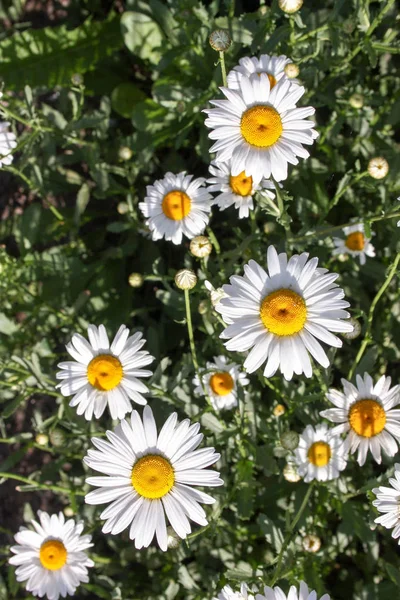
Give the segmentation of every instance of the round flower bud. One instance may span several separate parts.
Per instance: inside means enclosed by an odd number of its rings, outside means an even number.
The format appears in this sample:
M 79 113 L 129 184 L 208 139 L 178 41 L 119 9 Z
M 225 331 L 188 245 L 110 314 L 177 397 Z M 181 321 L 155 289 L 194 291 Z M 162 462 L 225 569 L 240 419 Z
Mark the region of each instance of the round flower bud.
M 38 435 L 37 433 L 35 440 L 37 444 L 41 446 L 45 446 L 48 444 L 49 438 L 46 434 L 40 433 Z
M 306 552 L 315 553 L 319 551 L 321 547 L 321 539 L 317 536 L 310 534 L 312 535 L 305 535 L 302 539 L 302 545 L 304 549 Z
M 64 445 L 65 441 L 65 435 L 63 431 L 63 430 L 56 428 L 49 433 L 50 440 L 53 446 L 60 447 Z
M 288 450 L 292 450 L 296 449 L 299 443 L 299 434 L 296 432 L 288 430 L 284 432 L 281 436 L 280 441 L 283 447 L 284 448 Z
M 83 77 L 81 74 L 77 73 L 71 76 L 71 81 L 73 85 L 78 86 L 83 84 Z
M 284 12 L 288 14 L 291 14 L 296 12 L 301 8 L 303 4 L 303 0 L 279 0 L 278 5 L 279 3 L 279 8 Z
M 269 234 L 273 232 L 276 228 L 275 223 L 271 222 L 265 222 L 263 226 L 264 233 L 268 235 Z
M 135 288 L 139 288 L 143 285 L 144 281 L 144 277 L 139 273 L 134 273 L 129 274 L 128 282 L 131 287 Z
M 284 405 L 283 404 L 279 404 L 274 407 L 273 412 L 274 416 L 279 417 L 283 415 L 286 411 L 286 409 Z
M 193 255 L 198 258 L 202 258 L 206 257 L 210 255 L 212 251 L 212 245 L 208 237 L 200 235 L 193 238 L 190 243 L 190 250 Z
M 71 506 L 66 506 L 63 511 L 64 515 L 68 518 L 73 517 L 74 513 L 74 511 Z
M 119 214 L 123 215 L 129 212 L 129 205 L 125 202 L 120 202 L 117 206 L 117 210 Z
M 175 278 L 175 283 L 179 289 L 184 290 L 189 290 L 195 287 L 197 281 L 197 277 L 193 270 L 187 269 L 181 269 L 176 273 Z
M 131 159 L 133 154 L 132 150 L 128 147 L 126 146 L 124 146 L 119 148 L 118 155 L 119 159 L 123 161 L 127 161 Z
M 364 104 L 364 98 L 362 94 L 358 93 L 354 93 L 349 99 L 349 103 L 353 108 L 358 109 L 362 108 Z
M 222 52 L 226 52 L 229 48 L 232 42 L 230 37 L 228 31 L 220 29 L 212 32 L 209 38 L 209 42 L 211 46 L 215 51 Z
M 389 170 L 389 165 L 385 158 L 381 157 L 374 157 L 369 161 L 368 166 L 368 172 L 371 177 L 375 179 L 382 179 L 388 174 Z
M 291 483 L 295 483 L 301 480 L 301 478 L 299 474 L 295 465 L 291 463 L 289 463 L 284 467 L 283 471 L 283 475 L 286 481 L 287 481 Z
M 356 319 L 354 318 L 350 318 L 347 322 L 353 325 L 353 331 L 351 332 L 346 332 L 341 335 L 347 339 L 352 340 L 358 338 L 361 333 L 361 326 L 360 322 Z
M 169 549 L 175 549 L 179 547 L 181 543 L 181 539 L 176 533 L 173 529 L 172 527 L 168 526 L 167 529 L 167 545 Z
M 284 67 L 284 71 L 287 77 L 291 79 L 297 78 L 300 72 L 299 66 L 293 63 L 289 63 Z
M 206 314 L 208 310 L 208 306 L 206 300 L 205 302 L 204 300 L 200 302 L 198 306 L 198 311 L 200 315 Z

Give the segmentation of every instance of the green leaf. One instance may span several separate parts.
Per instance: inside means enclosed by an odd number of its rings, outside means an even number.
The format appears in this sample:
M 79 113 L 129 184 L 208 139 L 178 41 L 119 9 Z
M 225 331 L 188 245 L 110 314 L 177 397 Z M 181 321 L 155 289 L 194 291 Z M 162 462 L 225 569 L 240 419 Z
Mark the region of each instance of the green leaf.
M 395 583 L 400 589 L 400 574 L 399 570 L 389 563 L 386 563 L 385 566 L 387 572 L 389 576 L 393 583 Z
M 113 91 L 111 97 L 111 102 L 113 110 L 123 117 L 127 118 L 131 117 L 134 105 L 146 99 L 146 94 L 136 86 L 129 82 L 124 82 L 117 86 Z
M 76 226 L 79 226 L 80 219 L 88 204 L 90 199 L 90 189 L 88 184 L 84 183 L 78 192 L 76 202 L 75 210 L 74 219 Z
M 164 37 L 161 29 L 157 23 L 149 16 L 138 12 L 129 11 L 124 13 L 121 19 L 121 28 L 124 41 L 129 50 L 134 54 L 145 60 L 145 58 L 156 64 L 159 62 L 162 56 L 161 49 Z
M 23 249 L 29 249 L 36 243 L 41 231 L 42 205 L 36 203 L 28 206 L 28 207 L 24 212 L 21 221 L 20 230 L 21 238 L 21 244 Z

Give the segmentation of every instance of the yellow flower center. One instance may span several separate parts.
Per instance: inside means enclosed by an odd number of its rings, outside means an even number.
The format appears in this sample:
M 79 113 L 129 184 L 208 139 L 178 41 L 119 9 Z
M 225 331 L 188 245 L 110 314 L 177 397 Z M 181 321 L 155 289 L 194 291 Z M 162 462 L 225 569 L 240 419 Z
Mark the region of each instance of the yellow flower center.
M 52 539 L 45 542 L 41 545 L 39 556 L 42 566 L 47 569 L 53 571 L 58 570 L 64 566 L 67 560 L 67 551 L 63 543 L 58 540 Z
M 253 181 L 251 176 L 246 176 L 245 171 L 242 171 L 239 175 L 235 176 L 230 175 L 229 183 L 233 193 L 244 197 L 250 195 L 252 190 Z
M 263 148 L 273 146 L 282 134 L 283 128 L 280 116 L 278 112 L 273 107 L 264 105 L 257 105 L 250 108 L 243 113 L 240 126 L 242 136 L 250 144 L 254 146 Z
M 162 209 L 166 217 L 172 220 L 176 221 L 181 220 L 189 214 L 191 206 L 191 201 L 189 197 L 185 192 L 178 190 L 173 190 L 165 195 L 162 202 Z
M 132 487 L 142 496 L 149 499 L 157 499 L 166 495 L 174 485 L 175 479 L 174 469 L 168 460 L 159 455 L 151 455 L 149 454 L 139 459 L 133 467 L 131 477 Z
M 279 336 L 288 336 L 297 333 L 302 330 L 307 318 L 307 309 L 304 299 L 298 294 L 288 289 L 283 288 L 275 291 L 264 298 L 260 307 L 260 317 L 265 327 L 272 333 Z
M 276 84 L 277 83 L 276 78 L 271 74 L 266 72 L 262 72 L 258 73 L 259 78 L 260 77 L 262 73 L 264 73 L 268 77 L 270 85 L 270 89 L 272 90 L 272 89 Z
M 101 391 L 108 391 L 118 386 L 123 376 L 123 371 L 121 363 L 119 359 L 109 354 L 101 354 L 92 359 L 87 368 L 87 377 L 90 384 L 97 389 Z
M 349 414 L 349 422 L 351 427 L 358 435 L 369 438 L 379 434 L 384 429 L 386 422 L 386 414 L 384 409 L 378 401 L 370 399 L 363 399 L 356 402 L 350 407 Z
M 327 465 L 331 458 L 331 449 L 328 443 L 321 441 L 319 441 L 312 444 L 309 449 L 307 456 L 309 461 L 314 465 L 318 467 L 322 467 Z
M 348 235 L 346 239 L 345 244 L 350 250 L 357 251 L 361 251 L 364 249 L 365 243 L 365 237 L 363 233 L 361 232 L 353 232 Z
M 212 390 L 215 394 L 220 396 L 224 396 L 228 394 L 233 390 L 234 386 L 234 382 L 232 376 L 227 372 L 217 372 L 210 377 L 209 383 Z

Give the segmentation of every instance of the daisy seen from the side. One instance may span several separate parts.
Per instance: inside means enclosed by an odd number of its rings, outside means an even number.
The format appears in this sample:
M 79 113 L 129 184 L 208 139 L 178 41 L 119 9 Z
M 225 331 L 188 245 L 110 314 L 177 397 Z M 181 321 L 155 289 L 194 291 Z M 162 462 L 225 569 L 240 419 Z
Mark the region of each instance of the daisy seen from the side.
M 345 237 L 344 239 L 335 237 L 333 240 L 335 247 L 332 253 L 334 255 L 339 255 L 348 254 L 354 257 L 358 257 L 361 265 L 364 265 L 366 261 L 366 257 L 375 257 L 375 251 L 374 247 L 370 242 L 370 238 L 366 237 L 363 223 L 348 226 L 343 228 L 343 232 Z
M 213 600 L 255 600 L 255 593 L 253 589 L 252 591 L 246 583 L 242 583 L 238 591 L 236 591 L 229 585 L 224 586 L 218 596 L 213 598 Z
M 215 410 L 219 410 L 230 409 L 238 405 L 238 386 L 245 386 L 249 383 L 249 379 L 247 378 L 245 373 L 241 372 L 240 366 L 235 363 L 229 361 L 224 355 L 214 357 L 214 362 L 206 362 L 206 374 L 201 374 L 202 380 L 202 384 L 197 374 L 193 380 L 195 394 L 199 396 L 204 395 L 204 387 L 208 395 Z
M 103 533 L 117 534 L 129 527 L 129 537 L 134 541 L 137 549 L 149 546 L 155 536 L 161 549 L 166 552 L 168 544 L 167 519 L 177 534 L 183 539 L 191 532 L 189 519 L 202 526 L 208 525 L 206 514 L 199 503 L 214 504 L 214 498 L 192 486 L 213 487 L 223 485 L 218 472 L 206 468 L 215 463 L 221 456 L 212 448 L 197 449 L 203 438 L 203 434 L 199 433 L 200 423 L 191 424 L 188 418 L 178 424 L 176 413 L 171 414 L 158 434 L 152 410 L 147 405 L 143 412 L 143 421 L 136 410 L 132 412 L 130 422 L 122 420 L 115 430 L 106 432 L 108 441 L 96 438 L 91 439 L 96 449 L 90 449 L 84 461 L 88 466 L 104 475 L 87 478 L 86 482 L 98 488 L 86 495 L 85 500 L 88 504 L 110 504 L 99 516 L 106 521 L 102 529 Z
M 318 266 L 318 258 L 309 259 L 308 252 L 293 256 L 288 260 L 286 253 L 278 254 L 274 246 L 269 246 L 267 254 L 268 274 L 254 259 L 244 266 L 244 276 L 231 276 L 230 284 L 222 286 L 226 296 L 214 307 L 228 325 L 219 337 L 230 340 L 225 343 L 228 350 L 242 352 L 251 349 L 244 363 L 244 368 L 250 373 L 256 371 L 265 361 L 264 377 L 272 377 L 279 367 L 286 380 L 292 379 L 294 373 L 298 375 L 303 373 L 308 377 L 312 377 L 312 367 L 309 354 L 325 368 L 331 363 L 319 341 L 337 348 L 342 347 L 342 341 L 331 332 L 352 331 L 353 326 L 345 321 L 350 315 L 345 309 L 350 305 L 344 299 L 344 292 L 335 282 L 338 275 Z
M 261 72 L 260 77 L 251 79 L 244 77 L 239 81 L 239 89 L 220 88 L 227 99 L 209 101 L 216 107 L 203 110 L 209 115 L 204 124 L 212 130 L 208 136 L 215 141 L 209 152 L 216 152 L 216 163 L 231 161 L 232 176 L 236 176 L 243 172 L 253 178 L 253 183 L 258 183 L 264 178 L 268 179 L 272 176 L 278 182 L 288 177 L 287 163 L 298 165 L 297 156 L 308 159 L 309 153 L 302 144 L 311 145 L 319 134 L 313 129 L 315 123 L 306 118 L 314 114 L 315 109 L 311 107 L 297 108 L 296 104 L 305 91 L 304 87 L 292 84 L 288 79 L 279 81 L 272 89 L 267 75 Z
M 125 325 L 121 325 L 111 344 L 104 326 L 89 325 L 88 331 L 89 342 L 81 335 L 76 332 L 65 348 L 75 361 L 59 362 L 58 367 L 62 370 L 56 373 L 56 378 L 62 381 L 57 385 L 64 397 L 74 395 L 69 405 L 77 408 L 77 415 L 84 415 L 88 421 L 94 416 L 99 419 L 108 404 L 112 419 L 123 418 L 126 413 L 132 410 L 131 400 L 143 406 L 148 401 L 141 395 L 149 391 L 147 387 L 139 378 L 152 376 L 152 372 L 142 368 L 153 362 L 154 358 L 145 350 L 140 350 L 146 342 L 139 331 L 130 336 L 129 330 Z
M 391 536 L 395 539 L 400 538 L 400 464 L 396 463 L 395 465 L 394 478 L 390 478 L 389 482 L 392 487 L 380 486 L 371 490 L 376 496 L 376 500 L 372 502 L 379 512 L 383 514 L 375 519 L 375 523 L 379 524 L 388 529 L 393 529 Z M 398 543 L 400 544 L 400 539 Z
M 14 133 L 9 131 L 10 123 L 8 122 L 0 122 L 0 169 L 3 165 L 7 166 L 11 165 L 13 161 L 13 156 L 11 152 L 17 145 L 16 137 Z
M 273 588 L 266 586 L 264 588 L 264 594 L 256 594 L 256 600 L 317 600 L 317 593 L 309 589 L 308 585 L 301 581 L 298 589 L 294 586 L 290 587 L 288 595 L 285 594 L 281 588 L 277 586 Z M 319 600 L 330 600 L 330 596 L 327 594 L 323 594 Z
M 147 186 L 145 200 L 139 203 L 139 208 L 147 219 L 146 224 L 150 230 L 154 241 L 164 238 L 176 244 L 181 244 L 183 235 L 190 239 L 202 233 L 208 223 L 212 197 L 204 186 L 205 178 L 193 179 L 193 175 L 187 175 L 185 171 L 175 175 L 168 171 L 162 179 L 156 180 L 153 185 Z
M 331 431 L 337 435 L 345 433 L 344 448 L 352 454 L 359 450 L 357 459 L 360 466 L 364 465 L 368 451 L 370 450 L 375 461 L 379 464 L 381 463 L 381 449 L 390 457 L 394 456 L 398 451 L 398 443 L 400 439 L 400 409 L 392 409 L 400 403 L 400 384 L 391 388 L 391 378 L 382 376 L 375 385 L 370 375 L 365 372 L 363 377 L 356 375 L 356 386 L 342 378 L 343 392 L 331 388 L 325 397 L 336 407 L 321 411 L 320 415 L 337 424 Z
M 269 80 L 271 89 L 282 79 L 286 79 L 287 77 L 284 70 L 286 65 L 292 62 L 290 59 L 283 55 L 278 56 L 262 54 L 259 58 L 255 56 L 251 57 L 244 57 L 239 60 L 239 64 L 232 69 L 228 74 L 227 79 L 227 84 L 230 89 L 239 89 L 239 83 L 243 77 L 249 78 L 254 77 L 259 77 L 262 73 L 266 74 Z
M 315 427 L 308 425 L 300 436 L 299 444 L 294 453 L 296 463 L 298 472 L 303 478 L 305 482 L 309 482 L 315 479 L 319 481 L 327 481 L 339 477 L 341 471 L 345 469 L 347 462 L 342 440 L 338 435 L 334 435 L 328 429 L 327 424 L 320 424 Z
M 84 527 L 83 522 L 76 523 L 71 519 L 66 521 L 62 513 L 50 515 L 45 512 L 38 511 L 39 522 L 31 520 L 34 530 L 22 527 L 15 537 L 17 544 L 11 547 L 11 551 L 16 555 L 8 559 L 11 564 L 17 566 L 16 577 L 18 582 L 26 582 L 25 588 L 34 595 L 40 597 L 47 596 L 48 600 L 57 600 L 60 596 L 64 598 L 69 594 L 73 596 L 80 583 L 87 583 L 89 580 L 87 567 L 94 567 L 94 562 L 86 554 L 86 550 L 92 546 L 90 535 L 81 535 Z

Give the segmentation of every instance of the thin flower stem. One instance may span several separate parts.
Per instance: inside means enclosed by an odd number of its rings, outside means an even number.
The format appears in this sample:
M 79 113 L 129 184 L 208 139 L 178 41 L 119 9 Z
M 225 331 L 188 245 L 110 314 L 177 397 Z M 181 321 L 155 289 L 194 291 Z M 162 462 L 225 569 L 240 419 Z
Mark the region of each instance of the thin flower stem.
M 18 475 L 12 473 L 8 473 L 0 472 L 0 478 L 8 479 L 12 479 L 26 484 L 31 485 L 40 489 L 63 493 L 70 495 L 72 494 L 81 496 L 85 495 L 85 492 L 81 491 L 72 490 L 64 487 L 53 485 L 43 484 L 31 479 Z
M 221 51 L 219 53 L 222 76 L 223 84 L 224 87 L 228 87 L 227 84 L 227 78 L 225 62 L 224 53 L 225 52 Z
M 371 335 L 374 313 L 377 304 L 396 274 L 400 259 L 400 251 L 396 256 L 392 264 L 385 280 L 375 296 L 371 304 L 367 320 L 367 327 L 366 332 L 358 353 L 350 370 L 348 375 L 348 379 L 351 380 L 358 365 L 367 347 L 373 340 Z
M 219 255 L 221 252 L 220 246 L 218 241 L 215 235 L 210 226 L 207 226 L 207 232 L 214 247 L 217 255 Z
M 286 212 L 282 195 L 281 190 L 278 183 L 272 178 L 275 188 L 278 206 L 279 211 L 280 215 L 278 220 L 284 227 L 287 234 L 291 234 L 289 222 L 289 218 Z
M 368 175 L 368 171 L 364 171 L 359 173 L 344 186 L 336 192 L 333 198 L 329 204 L 328 208 L 323 218 L 329 213 L 334 206 L 336 206 L 339 200 L 345 193 L 349 189 L 356 183 L 363 178 Z

